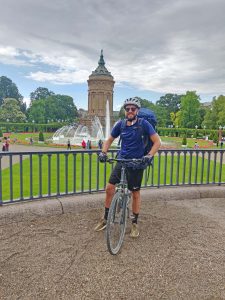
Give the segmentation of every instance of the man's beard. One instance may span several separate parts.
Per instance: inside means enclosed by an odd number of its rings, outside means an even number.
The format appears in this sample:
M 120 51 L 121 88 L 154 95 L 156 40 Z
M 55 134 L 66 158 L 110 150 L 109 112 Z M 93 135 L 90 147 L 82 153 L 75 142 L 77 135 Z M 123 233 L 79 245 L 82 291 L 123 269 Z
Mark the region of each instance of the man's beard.
M 131 118 L 127 118 L 128 121 L 134 121 L 137 117 L 137 115 L 136 115 Z

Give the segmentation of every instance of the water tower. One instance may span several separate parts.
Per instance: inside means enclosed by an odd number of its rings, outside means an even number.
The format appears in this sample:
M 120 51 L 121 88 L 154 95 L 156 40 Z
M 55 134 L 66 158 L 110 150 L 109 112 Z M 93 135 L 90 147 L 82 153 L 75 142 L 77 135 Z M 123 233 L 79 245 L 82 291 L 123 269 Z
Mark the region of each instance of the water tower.
M 105 63 L 103 55 L 103 50 L 101 50 L 100 59 L 99 59 L 97 68 L 92 73 L 87 81 L 88 83 L 88 116 L 91 117 L 98 116 L 100 120 L 103 127 L 105 127 L 105 123 L 106 111 L 107 99 L 109 104 L 109 109 L 111 124 L 113 119 L 113 90 L 115 81 L 113 77 L 110 73 L 105 66 Z

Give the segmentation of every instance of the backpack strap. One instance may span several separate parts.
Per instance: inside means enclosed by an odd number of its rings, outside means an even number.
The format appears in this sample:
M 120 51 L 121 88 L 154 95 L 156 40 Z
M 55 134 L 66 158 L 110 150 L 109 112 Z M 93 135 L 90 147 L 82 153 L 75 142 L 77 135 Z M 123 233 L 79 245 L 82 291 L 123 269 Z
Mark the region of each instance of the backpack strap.
M 138 118 L 138 126 L 141 130 L 142 134 L 141 132 L 142 135 L 142 139 L 144 134 L 143 123 L 143 118 Z
M 121 130 L 119 140 L 117 146 L 120 146 L 121 142 L 121 134 L 123 130 L 124 130 L 126 126 L 126 121 L 128 120 L 124 119 L 121 121 L 121 123 L 120 132 Z

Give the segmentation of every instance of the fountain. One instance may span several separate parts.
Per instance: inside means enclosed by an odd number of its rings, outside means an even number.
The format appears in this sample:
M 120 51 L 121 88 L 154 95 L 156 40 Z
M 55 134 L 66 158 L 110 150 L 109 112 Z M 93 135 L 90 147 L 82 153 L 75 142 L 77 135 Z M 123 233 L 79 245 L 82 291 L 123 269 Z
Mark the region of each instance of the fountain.
M 102 126 L 98 117 L 95 116 L 93 120 L 92 121 L 91 129 L 90 129 L 86 126 L 76 123 L 69 125 L 64 126 L 56 131 L 54 134 L 52 139 L 54 144 L 67 144 L 68 138 L 70 141 L 71 145 L 81 145 L 81 143 L 84 139 L 86 143 L 90 139 L 93 145 L 97 145 L 99 140 L 104 140 L 104 136 Z
M 107 140 L 110 135 L 110 116 L 109 105 L 109 101 L 107 98 L 106 107 L 106 112 L 105 125 L 106 123 L 105 132 L 105 140 L 106 138 Z
M 94 117 L 92 121 L 91 128 L 88 128 L 87 126 L 76 123 L 75 123 L 71 125 L 67 125 L 62 127 L 55 132 L 52 138 L 53 143 L 58 144 L 62 144 L 66 145 L 69 138 L 71 146 L 72 145 L 79 145 L 79 147 L 84 139 L 86 143 L 89 139 L 90 140 L 94 146 L 98 146 L 98 142 L 101 138 L 102 141 L 107 140 L 110 135 L 110 116 L 109 101 L 107 98 L 106 105 L 105 130 L 105 134 L 103 133 L 103 129 L 100 121 L 98 117 L 96 116 Z M 113 144 L 117 146 L 118 140 L 118 138 L 114 140 Z

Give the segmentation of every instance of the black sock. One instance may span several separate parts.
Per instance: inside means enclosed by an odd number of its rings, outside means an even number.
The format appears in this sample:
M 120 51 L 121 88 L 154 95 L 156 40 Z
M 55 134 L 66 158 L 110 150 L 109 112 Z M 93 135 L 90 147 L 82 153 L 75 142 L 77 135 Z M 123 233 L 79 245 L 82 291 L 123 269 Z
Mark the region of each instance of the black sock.
M 137 222 L 139 214 L 133 213 L 133 218 L 132 223 L 138 224 L 137 223 Z
M 105 209 L 104 219 L 107 220 L 108 216 L 109 208 L 104 207 L 106 208 Z

